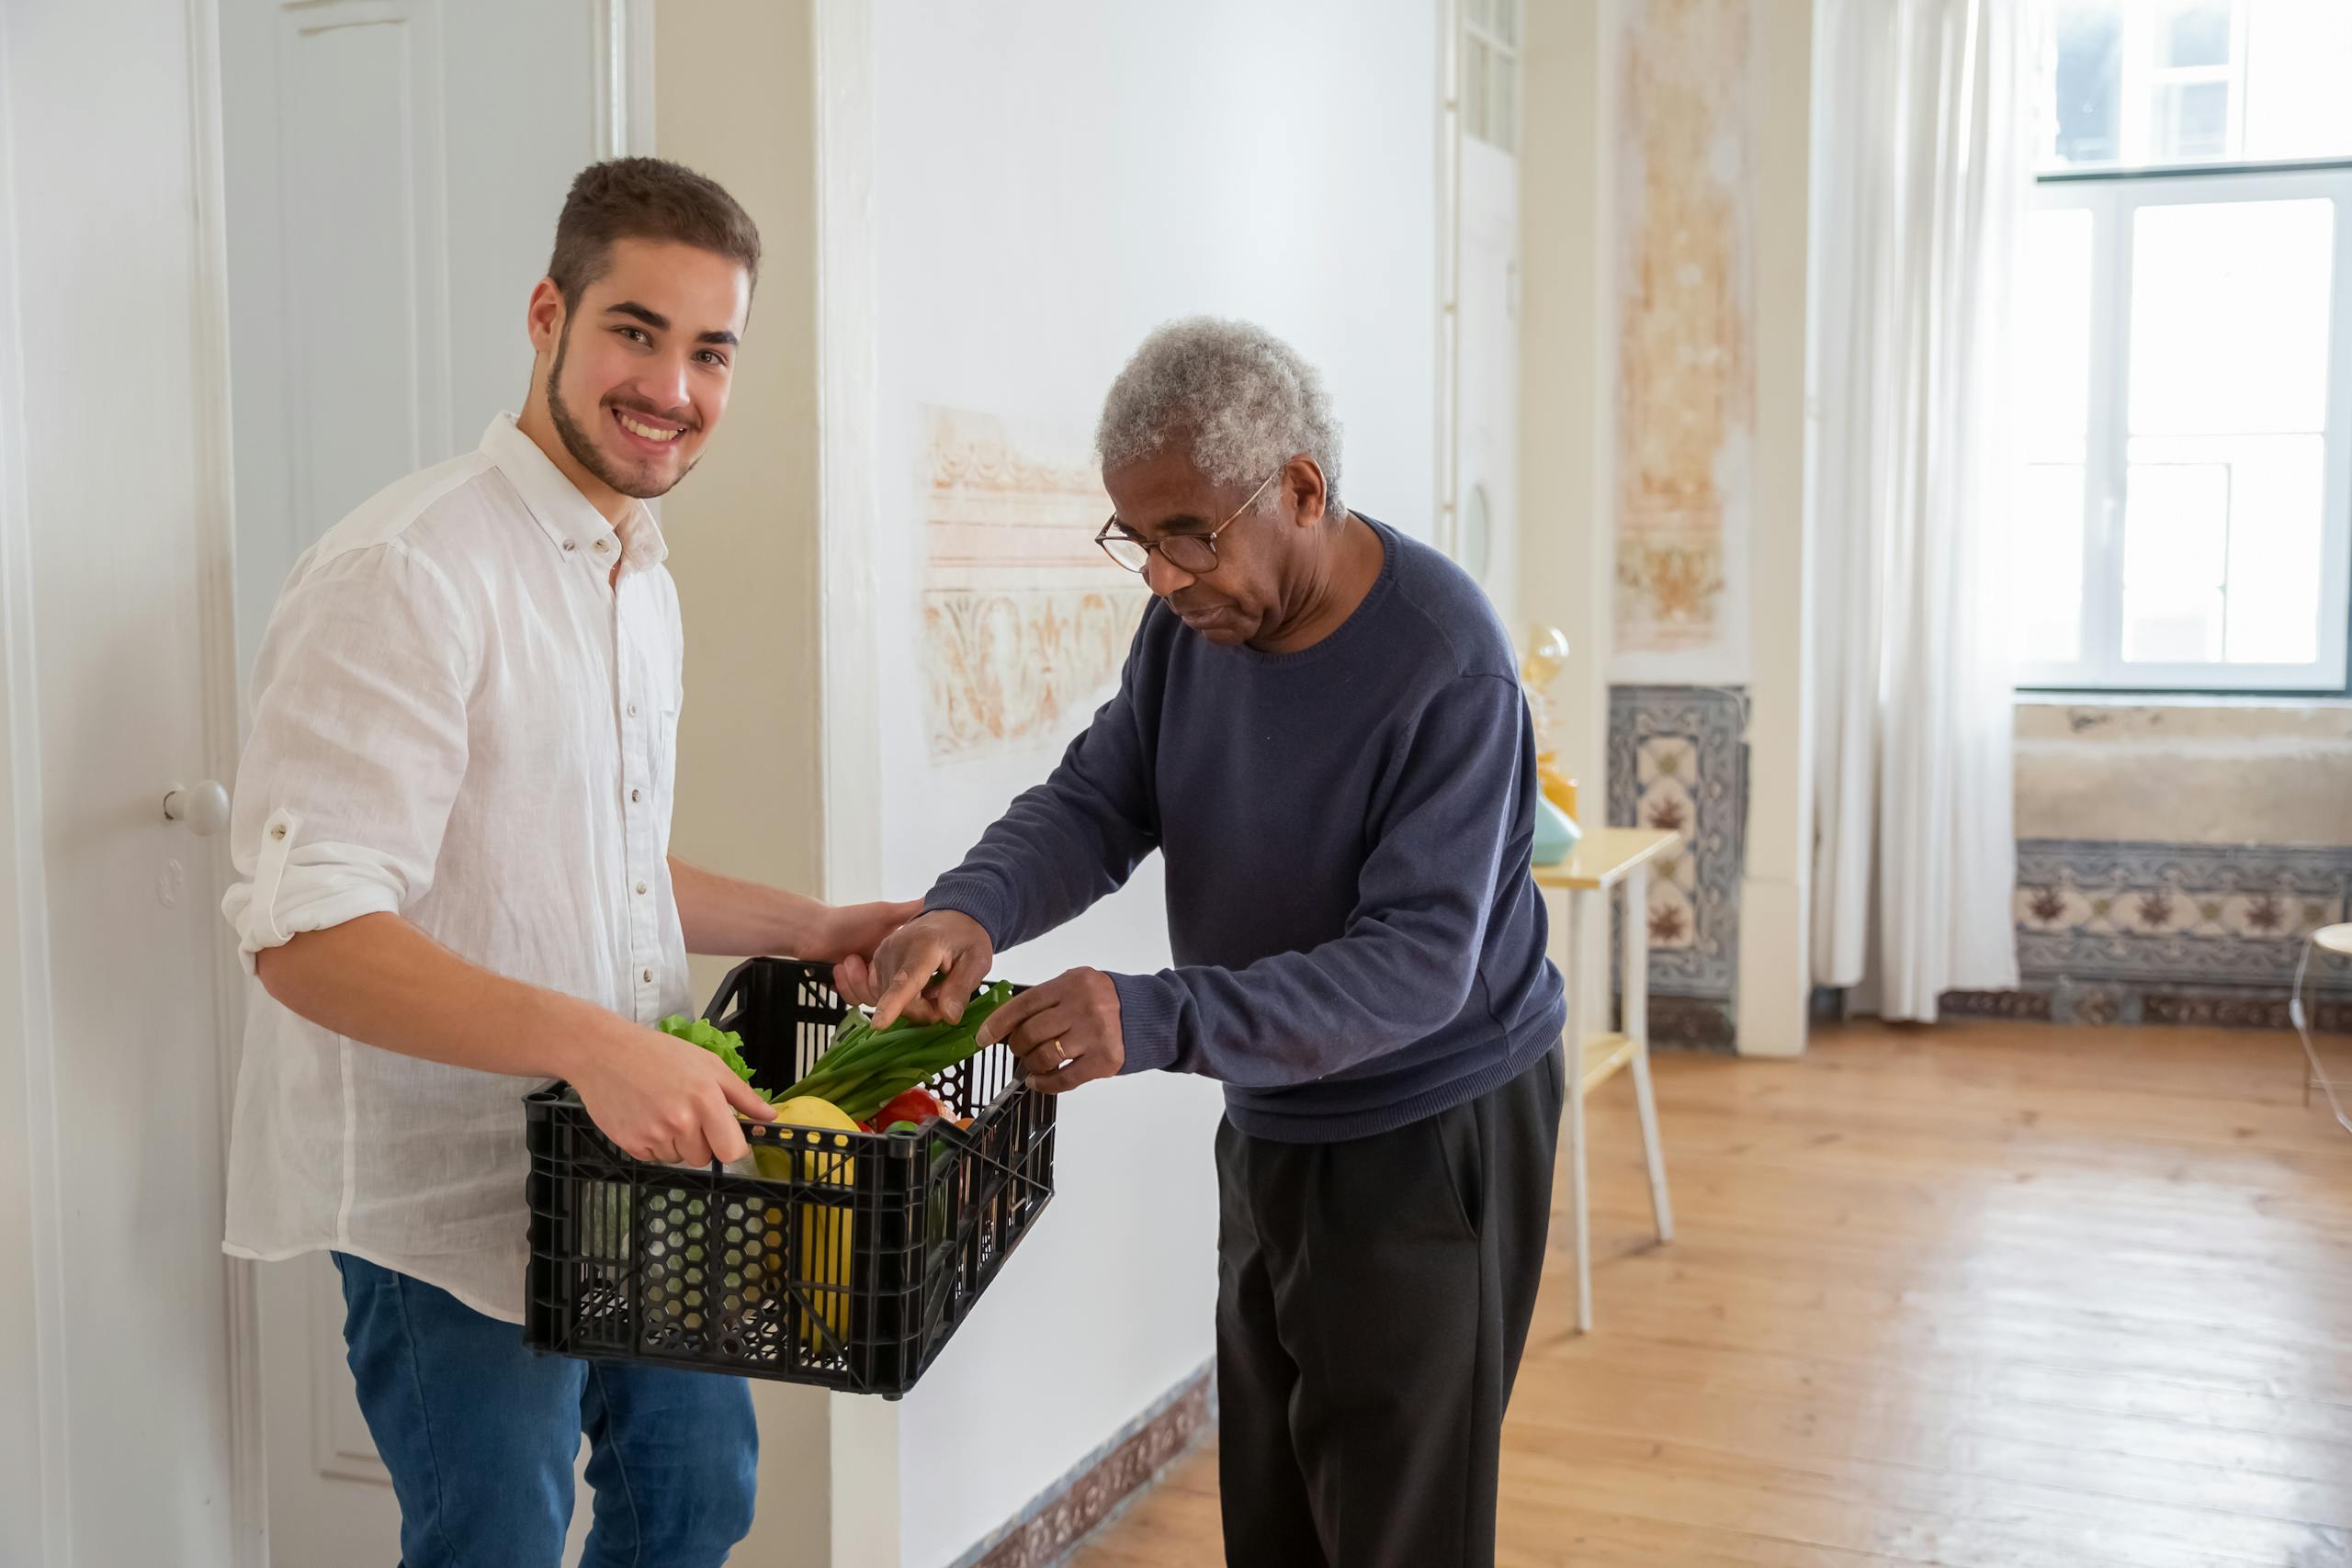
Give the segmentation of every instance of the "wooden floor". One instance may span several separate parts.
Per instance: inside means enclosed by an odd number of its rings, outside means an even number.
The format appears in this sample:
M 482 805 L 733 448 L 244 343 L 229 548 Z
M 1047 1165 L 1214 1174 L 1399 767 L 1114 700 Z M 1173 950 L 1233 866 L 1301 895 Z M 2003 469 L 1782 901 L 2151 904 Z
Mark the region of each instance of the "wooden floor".
M 2352 1137 L 2301 1101 L 2301 1052 L 2291 1035 L 1959 1023 L 1902 1032 L 1859 1025 L 1826 1032 L 1794 1064 L 1662 1055 L 1656 1067 L 1679 1239 L 1653 1247 L 1629 1083 L 1620 1078 L 1593 1100 L 1597 1334 L 1569 1337 L 1567 1259 L 1557 1243 L 1507 1432 L 1500 1501 L 1501 1563 L 1600 1568 L 1838 1568 L 1932 1563 L 1962 1568 L 2179 1568 L 2352 1564 Z M 1074 1558 L 1077 1568 L 1194 1568 L 1220 1562 L 1214 1452 L 1196 1453 Z M 2325 1049 L 2337 1077 L 2352 1077 L 2352 1044 Z

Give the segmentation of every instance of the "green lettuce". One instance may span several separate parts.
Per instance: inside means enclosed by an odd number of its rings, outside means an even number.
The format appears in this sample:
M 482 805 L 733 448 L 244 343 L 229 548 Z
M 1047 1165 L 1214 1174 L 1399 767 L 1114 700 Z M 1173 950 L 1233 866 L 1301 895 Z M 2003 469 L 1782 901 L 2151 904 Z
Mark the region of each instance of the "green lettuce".
M 693 1043 L 716 1055 L 741 1081 L 756 1088 L 753 1072 L 742 1056 L 741 1035 L 733 1032 L 721 1031 L 707 1019 L 673 1015 L 661 1021 L 657 1027 L 662 1032 Z M 759 1089 L 763 1096 L 773 1103 L 777 1097 L 768 1090 Z

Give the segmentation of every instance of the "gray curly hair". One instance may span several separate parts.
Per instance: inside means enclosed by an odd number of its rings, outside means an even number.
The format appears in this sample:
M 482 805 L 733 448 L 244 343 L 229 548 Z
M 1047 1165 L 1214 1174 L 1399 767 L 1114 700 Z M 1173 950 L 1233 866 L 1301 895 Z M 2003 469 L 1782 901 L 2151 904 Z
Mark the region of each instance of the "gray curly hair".
M 1325 477 L 1327 516 L 1345 515 L 1340 498 L 1340 430 L 1322 378 L 1293 348 L 1261 327 L 1238 321 L 1203 316 L 1170 321 L 1147 336 L 1108 392 L 1096 435 L 1097 458 L 1106 469 L 1151 457 L 1180 433 L 1190 435 L 1193 462 L 1212 483 L 1256 485 L 1295 456 L 1313 457 Z M 1280 504 L 1272 486 L 1258 501 L 1259 511 L 1272 513 Z

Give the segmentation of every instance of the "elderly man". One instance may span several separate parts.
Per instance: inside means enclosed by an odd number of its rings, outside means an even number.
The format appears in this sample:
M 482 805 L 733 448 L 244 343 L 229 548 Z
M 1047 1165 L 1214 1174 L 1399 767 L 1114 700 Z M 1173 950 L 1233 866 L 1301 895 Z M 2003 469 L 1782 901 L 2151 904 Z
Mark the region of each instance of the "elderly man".
M 1221 1195 L 1217 1353 L 1225 1539 L 1230 1564 L 1435 1568 L 1492 1562 L 1500 1427 L 1537 1292 L 1564 1081 L 1562 983 L 1545 956 L 1546 919 L 1530 873 L 1536 776 L 1532 727 L 1507 638 L 1479 588 L 1440 553 L 1340 504 L 1339 430 L 1318 376 L 1286 345 L 1250 325 L 1193 319 L 1148 337 L 1109 392 L 1096 444 L 1114 512 L 1098 542 L 1154 592 L 1118 688 L 1046 782 L 1022 795 L 867 964 L 842 964 L 842 986 L 888 1018 L 954 1016 L 1003 949 L 1071 919 L 1162 850 L 1174 967 L 1151 976 L 1071 970 L 999 1010 L 984 1032 L 1009 1042 L 1034 1087 L 1056 1094 L 1115 1073 L 1169 1068 L 1222 1080 L 1228 1108 L 1215 1152 Z

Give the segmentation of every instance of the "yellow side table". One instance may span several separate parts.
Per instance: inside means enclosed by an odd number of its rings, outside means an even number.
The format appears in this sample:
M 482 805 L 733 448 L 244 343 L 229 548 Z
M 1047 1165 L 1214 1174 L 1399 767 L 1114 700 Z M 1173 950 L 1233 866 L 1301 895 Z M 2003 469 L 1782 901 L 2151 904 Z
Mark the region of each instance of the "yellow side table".
M 1566 862 L 1534 871 L 1551 914 L 1551 954 L 1566 981 L 1569 1021 L 1566 1038 L 1569 1089 L 1565 1111 L 1561 1158 L 1570 1194 L 1576 1269 L 1575 1330 L 1582 1334 L 1593 1326 L 1584 1099 L 1623 1067 L 1632 1067 L 1657 1235 L 1662 1243 L 1672 1240 L 1672 1220 L 1649 1066 L 1646 1007 L 1648 956 L 1647 885 L 1650 863 L 1671 853 L 1681 842 L 1677 832 L 1659 829 L 1605 828 L 1588 832 Z M 1595 978 L 1584 972 L 1582 934 L 1588 912 L 1604 919 L 1611 889 L 1622 889 L 1624 902 L 1622 1031 L 1585 1036 L 1583 1020 Z

